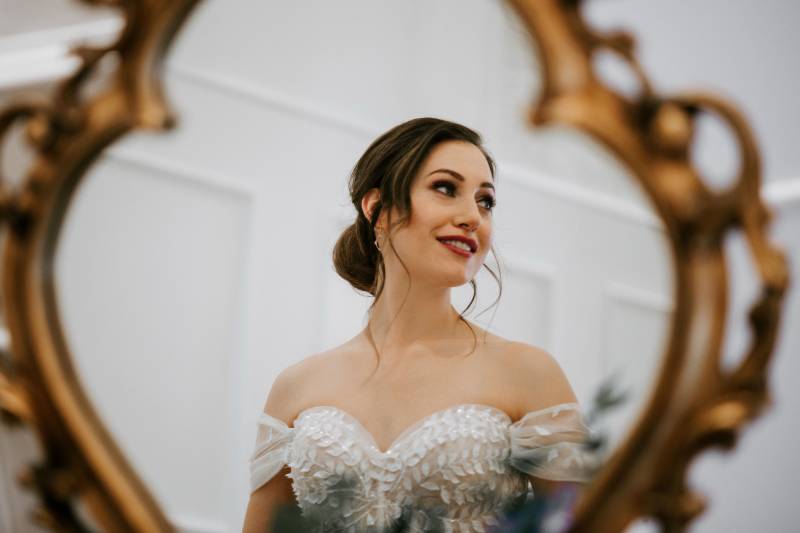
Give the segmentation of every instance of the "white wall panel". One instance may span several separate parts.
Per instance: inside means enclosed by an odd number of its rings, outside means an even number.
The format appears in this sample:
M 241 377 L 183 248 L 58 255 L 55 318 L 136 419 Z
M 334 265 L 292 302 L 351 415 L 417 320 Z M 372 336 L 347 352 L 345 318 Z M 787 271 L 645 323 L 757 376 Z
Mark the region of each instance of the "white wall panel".
M 624 403 L 613 409 L 603 421 L 601 426 L 608 428 L 612 446 L 616 445 L 626 431 L 630 429 L 641 408 L 649 398 L 648 394 L 653 388 L 661 364 L 654 364 L 656 358 L 661 356 L 666 346 L 668 328 L 672 310 L 671 302 L 662 295 L 610 281 L 605 289 L 603 304 L 605 309 L 602 318 L 604 335 L 601 352 L 603 375 L 616 378 L 612 381 L 626 396 Z
M 319 265 L 317 280 L 308 280 L 315 283 L 309 288 L 316 291 L 318 295 L 310 311 L 314 313 L 315 323 L 321 325 L 314 331 L 308 332 L 314 341 L 313 353 L 321 352 L 343 343 L 357 334 L 366 324 L 366 312 L 372 301 L 371 297 L 361 294 L 337 274 L 332 259 L 333 247 L 341 234 L 353 221 L 351 216 L 338 212 L 330 212 L 326 216 L 320 217 L 315 237 L 311 242 L 318 244 L 315 264 Z
M 248 234 L 249 198 L 238 191 L 184 177 L 152 166 L 107 158 L 93 169 L 80 188 L 67 220 L 56 261 L 57 287 L 67 338 L 76 355 L 77 369 L 99 413 L 169 514 L 201 509 L 208 516 L 220 518 L 224 498 L 219 483 L 229 475 L 225 467 L 229 432 L 230 366 L 241 355 L 231 348 L 239 335 L 241 287 L 239 281 Z M 199 476 L 215 483 L 186 484 Z
M 553 334 L 553 304 L 555 296 L 555 274 L 552 265 L 544 265 L 526 262 L 507 255 L 503 257 L 504 272 L 502 293 L 496 307 L 489 309 L 474 320 L 479 324 L 504 337 L 529 343 L 549 351 L 552 350 Z M 483 312 L 497 299 L 496 281 L 484 271 L 478 279 L 478 299 L 472 315 Z M 472 292 L 467 284 L 462 291 L 466 297 L 462 296 L 456 308 L 460 311 L 468 302 Z M 495 267 L 490 260 L 490 266 L 496 271 Z

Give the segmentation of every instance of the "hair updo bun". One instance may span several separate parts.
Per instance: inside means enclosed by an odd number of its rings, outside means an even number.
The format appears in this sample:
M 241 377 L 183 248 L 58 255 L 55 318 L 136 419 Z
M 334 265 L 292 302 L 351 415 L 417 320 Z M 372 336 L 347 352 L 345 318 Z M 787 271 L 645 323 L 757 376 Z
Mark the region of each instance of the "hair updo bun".
M 374 245 L 369 239 L 372 229 L 364 216 L 359 216 L 356 222 L 347 227 L 337 241 L 333 250 L 333 262 L 337 273 L 357 290 L 375 294 L 376 276 L 380 253 Z
M 414 176 L 433 147 L 442 142 L 450 140 L 465 141 L 475 145 L 484 153 L 493 177 L 495 172 L 495 163 L 483 147 L 481 136 L 476 132 L 460 124 L 436 118 L 425 117 L 410 120 L 394 127 L 381 135 L 367 148 L 354 167 L 349 180 L 349 194 L 357 213 L 355 222 L 344 230 L 334 246 L 332 256 L 336 272 L 356 289 L 371 294 L 377 299 L 383 288 L 383 257 L 374 244 L 376 238 L 374 227 L 382 211 L 390 212 L 394 207 L 400 213 L 400 220 L 391 222 L 392 226 L 406 223 L 411 212 L 410 191 Z M 368 220 L 362 210 L 361 203 L 365 194 L 373 188 L 380 189 L 380 201 L 376 203 L 372 215 L 372 220 Z

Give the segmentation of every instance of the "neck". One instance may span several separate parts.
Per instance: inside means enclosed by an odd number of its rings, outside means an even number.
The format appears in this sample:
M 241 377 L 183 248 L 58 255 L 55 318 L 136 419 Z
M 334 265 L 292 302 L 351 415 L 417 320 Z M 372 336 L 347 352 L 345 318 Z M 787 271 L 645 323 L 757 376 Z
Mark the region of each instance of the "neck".
M 409 288 L 407 282 L 399 283 L 386 282 L 383 291 L 372 309 L 367 327 L 373 339 L 380 358 L 384 359 L 385 355 L 406 353 L 408 349 L 421 342 L 456 337 L 463 327 L 456 311 L 451 304 L 451 289 L 447 287 L 433 287 L 419 284 Z

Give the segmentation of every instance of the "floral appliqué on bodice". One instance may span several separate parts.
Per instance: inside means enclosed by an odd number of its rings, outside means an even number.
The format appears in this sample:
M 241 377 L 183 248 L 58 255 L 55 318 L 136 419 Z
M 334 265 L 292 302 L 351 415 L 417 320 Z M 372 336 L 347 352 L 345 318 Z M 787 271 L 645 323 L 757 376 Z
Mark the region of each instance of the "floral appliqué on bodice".
M 356 418 L 334 406 L 315 406 L 302 411 L 290 427 L 282 421 L 265 413 L 260 414 L 255 450 L 250 461 L 251 491 L 258 489 L 288 464 L 294 493 L 304 516 L 324 521 L 323 531 L 381 532 L 391 530 L 402 518 L 410 531 L 485 531 L 497 523 L 500 516 L 525 501 L 528 490 L 527 474 L 546 479 L 572 481 L 587 481 L 592 464 L 584 443 L 591 431 L 585 423 L 577 403 L 564 403 L 528 413 L 513 424 L 508 414 L 496 407 L 480 404 L 461 404 L 437 411 L 410 426 L 384 451 L 380 450 L 373 437 Z

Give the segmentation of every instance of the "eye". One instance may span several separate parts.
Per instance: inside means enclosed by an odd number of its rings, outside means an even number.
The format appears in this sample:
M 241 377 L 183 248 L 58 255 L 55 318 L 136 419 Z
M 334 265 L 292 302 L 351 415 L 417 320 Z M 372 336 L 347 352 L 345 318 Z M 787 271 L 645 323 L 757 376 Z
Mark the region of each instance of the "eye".
M 451 197 L 455 188 L 456 188 L 454 184 L 448 181 L 438 181 L 433 184 L 433 189 L 438 189 L 444 187 L 450 192 L 444 193 Z
M 483 197 L 480 201 L 485 202 L 486 202 L 485 207 L 488 211 L 492 211 L 495 206 L 496 206 L 496 201 L 492 196 L 488 195 Z
M 442 188 L 444 188 L 448 191 L 443 194 L 450 196 L 454 196 L 454 192 L 458 186 L 450 181 L 442 181 L 434 182 L 432 189 L 436 190 Z M 496 204 L 496 201 L 493 196 L 489 195 L 484 195 L 478 202 L 486 202 L 483 206 L 484 209 L 490 212 L 492 211 Z

